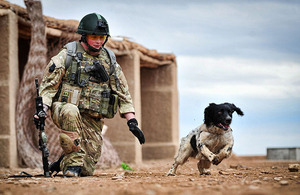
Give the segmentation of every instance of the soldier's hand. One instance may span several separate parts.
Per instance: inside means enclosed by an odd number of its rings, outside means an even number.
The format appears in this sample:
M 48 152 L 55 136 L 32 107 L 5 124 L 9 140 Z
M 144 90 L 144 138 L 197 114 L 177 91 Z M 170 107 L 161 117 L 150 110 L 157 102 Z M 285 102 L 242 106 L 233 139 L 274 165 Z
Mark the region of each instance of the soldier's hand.
M 49 108 L 47 105 L 43 104 L 43 111 L 39 113 L 34 113 L 33 118 L 35 124 L 37 124 L 39 120 L 39 117 L 43 117 L 47 118 L 47 112 Z
M 145 142 L 145 138 L 143 133 L 138 127 L 138 123 L 136 119 L 134 118 L 132 119 L 130 119 L 127 123 L 128 127 L 129 125 L 129 130 L 137 137 L 140 143 L 140 144 L 144 144 Z

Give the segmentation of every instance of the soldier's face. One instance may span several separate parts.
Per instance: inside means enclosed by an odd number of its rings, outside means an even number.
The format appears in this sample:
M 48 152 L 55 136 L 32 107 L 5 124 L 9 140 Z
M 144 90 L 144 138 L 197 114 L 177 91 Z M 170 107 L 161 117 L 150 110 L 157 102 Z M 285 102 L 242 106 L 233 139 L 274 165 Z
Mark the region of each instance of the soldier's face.
M 88 44 L 97 49 L 99 49 L 103 44 L 106 38 L 106 35 L 87 35 L 87 40 Z

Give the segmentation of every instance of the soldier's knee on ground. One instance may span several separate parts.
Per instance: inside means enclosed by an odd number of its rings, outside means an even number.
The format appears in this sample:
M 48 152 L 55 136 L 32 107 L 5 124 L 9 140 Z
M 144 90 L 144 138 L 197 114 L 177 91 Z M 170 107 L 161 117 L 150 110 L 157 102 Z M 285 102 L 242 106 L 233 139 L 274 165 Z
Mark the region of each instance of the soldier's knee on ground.
M 66 134 L 65 133 L 61 133 L 59 136 L 59 139 L 60 145 L 63 150 L 65 154 L 69 154 L 73 152 L 76 152 L 80 150 L 80 146 L 79 145 L 75 145 L 74 141 Z

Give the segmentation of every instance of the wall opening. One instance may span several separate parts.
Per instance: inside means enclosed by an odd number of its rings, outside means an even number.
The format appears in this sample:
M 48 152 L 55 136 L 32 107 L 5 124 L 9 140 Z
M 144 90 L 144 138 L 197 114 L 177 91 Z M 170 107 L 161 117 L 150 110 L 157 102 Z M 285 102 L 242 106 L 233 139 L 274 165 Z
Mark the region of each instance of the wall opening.
M 28 55 L 30 46 L 30 39 L 26 39 L 22 38 L 19 37 L 18 42 L 18 51 L 19 67 L 19 78 L 21 81 L 23 73 L 24 72 L 24 68 L 26 64 L 28 59 Z

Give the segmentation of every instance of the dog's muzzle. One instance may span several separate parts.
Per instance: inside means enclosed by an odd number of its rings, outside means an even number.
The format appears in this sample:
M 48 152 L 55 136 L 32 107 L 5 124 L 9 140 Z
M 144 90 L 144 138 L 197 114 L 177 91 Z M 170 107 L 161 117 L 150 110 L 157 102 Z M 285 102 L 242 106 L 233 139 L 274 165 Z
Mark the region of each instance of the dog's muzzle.
M 232 119 L 226 119 L 225 123 L 220 123 L 216 125 L 217 127 L 221 128 L 226 131 L 230 128 L 231 120 Z
M 231 124 L 224 124 L 220 123 L 216 125 L 218 127 L 226 131 L 229 129 L 230 125 Z
M 225 131 L 227 131 L 229 128 L 231 123 L 231 119 L 229 116 L 225 121 L 225 123 L 221 123 L 217 124 L 217 128 L 218 127 L 224 130 Z

